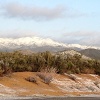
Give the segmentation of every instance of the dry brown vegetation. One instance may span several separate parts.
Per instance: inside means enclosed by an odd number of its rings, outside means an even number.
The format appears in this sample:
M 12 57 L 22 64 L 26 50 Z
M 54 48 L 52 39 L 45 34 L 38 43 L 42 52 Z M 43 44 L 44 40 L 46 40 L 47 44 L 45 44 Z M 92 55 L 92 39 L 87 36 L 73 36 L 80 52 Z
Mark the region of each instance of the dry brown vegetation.
M 52 76 L 50 73 L 46 73 L 41 72 L 37 73 L 37 77 L 38 75 L 43 81 L 45 83 L 49 85 L 52 80 L 53 77 Z

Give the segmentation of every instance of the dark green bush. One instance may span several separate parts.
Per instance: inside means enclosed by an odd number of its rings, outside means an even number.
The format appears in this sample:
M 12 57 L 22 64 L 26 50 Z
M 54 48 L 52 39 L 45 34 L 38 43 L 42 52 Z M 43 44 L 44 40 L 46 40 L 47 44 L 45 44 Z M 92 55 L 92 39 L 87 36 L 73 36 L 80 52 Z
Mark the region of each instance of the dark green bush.
M 17 51 L 16 51 L 12 53 L 7 52 L 3 53 L 2 51 L 0 54 L 0 76 L 4 75 L 2 74 L 7 74 L 11 72 L 11 71 L 14 72 L 33 71 L 36 72 L 41 70 L 42 69 L 47 69 L 49 66 L 49 69 L 52 68 L 56 69 L 58 73 L 62 74 L 65 73 L 90 73 L 99 74 L 100 76 L 100 61 L 92 60 L 81 59 L 83 58 L 79 55 L 69 56 L 71 55 L 66 56 L 66 57 L 62 55 L 55 55 L 51 53 L 48 51 L 40 53 L 34 53 L 30 55 L 24 55 L 20 53 Z

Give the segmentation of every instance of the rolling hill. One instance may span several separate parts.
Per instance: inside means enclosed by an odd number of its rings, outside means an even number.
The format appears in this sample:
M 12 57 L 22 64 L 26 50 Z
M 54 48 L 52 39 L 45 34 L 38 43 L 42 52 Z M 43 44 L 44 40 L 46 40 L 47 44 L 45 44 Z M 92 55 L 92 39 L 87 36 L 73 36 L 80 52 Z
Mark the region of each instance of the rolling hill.
M 100 50 L 96 49 L 87 49 L 79 51 L 80 53 L 91 58 L 99 60 L 98 59 L 100 60 Z

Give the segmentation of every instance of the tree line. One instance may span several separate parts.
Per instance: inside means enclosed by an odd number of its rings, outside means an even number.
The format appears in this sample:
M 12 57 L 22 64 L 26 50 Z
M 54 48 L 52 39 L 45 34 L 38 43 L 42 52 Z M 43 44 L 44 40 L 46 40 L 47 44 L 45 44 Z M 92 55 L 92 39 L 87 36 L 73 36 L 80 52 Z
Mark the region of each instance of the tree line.
M 74 56 L 68 55 L 67 54 L 65 58 L 64 56 L 59 54 L 60 55 L 52 54 L 52 53 L 48 51 L 39 53 L 33 53 L 30 55 L 25 55 L 17 51 L 11 53 L 7 52 L 0 52 L 0 76 L 14 72 L 25 72 L 23 71 L 38 72 L 42 70 L 43 69 L 47 69 L 45 68 L 52 69 L 52 68 L 56 69 L 56 72 L 61 74 L 66 73 L 70 74 L 75 73 L 80 74 L 78 73 L 93 74 L 99 74 L 100 76 L 100 61 L 95 60 L 91 59 L 92 60 L 88 59 L 83 59 L 81 55 L 75 54 Z

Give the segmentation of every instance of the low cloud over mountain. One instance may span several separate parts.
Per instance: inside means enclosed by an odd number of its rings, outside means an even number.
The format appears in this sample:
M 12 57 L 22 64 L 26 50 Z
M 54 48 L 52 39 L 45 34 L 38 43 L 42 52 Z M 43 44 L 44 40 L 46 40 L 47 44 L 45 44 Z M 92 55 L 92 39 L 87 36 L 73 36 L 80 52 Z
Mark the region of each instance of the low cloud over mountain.
M 63 37 L 63 42 L 70 43 L 78 43 L 82 45 L 87 45 L 96 46 L 100 46 L 100 41 L 99 36 L 100 38 L 100 32 L 92 31 L 77 31 L 75 32 L 71 32 L 67 33 L 69 32 L 64 33 L 62 37 Z

